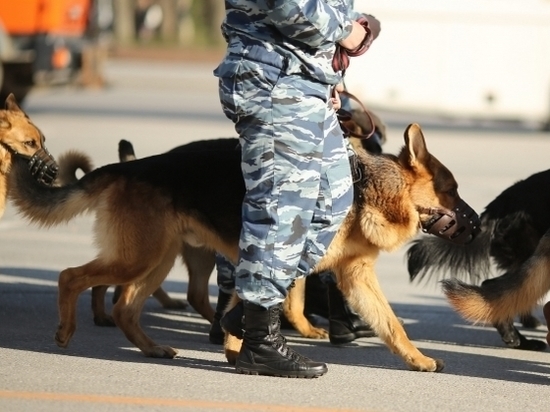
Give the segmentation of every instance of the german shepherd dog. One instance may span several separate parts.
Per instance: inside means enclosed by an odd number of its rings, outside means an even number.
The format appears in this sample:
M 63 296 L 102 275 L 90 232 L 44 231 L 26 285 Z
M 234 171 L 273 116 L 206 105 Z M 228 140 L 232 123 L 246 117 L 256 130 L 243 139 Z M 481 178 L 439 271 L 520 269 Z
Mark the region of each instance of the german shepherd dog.
M 47 227 L 66 222 L 84 212 L 95 212 L 95 237 L 99 250 L 97 257 L 84 265 L 63 270 L 59 277 L 58 307 L 60 319 L 55 338 L 59 347 L 67 347 L 76 329 L 76 305 L 79 295 L 88 288 L 101 285 L 122 285 L 121 296 L 113 308 L 113 318 L 128 339 L 147 356 L 173 358 L 177 350 L 156 343 L 141 329 L 139 318 L 145 299 L 159 287 L 184 247 L 204 247 L 218 252 L 235 262 L 238 256 L 238 241 L 241 228 L 241 210 L 244 187 L 240 167 L 240 150 L 210 151 L 168 153 L 100 167 L 85 175 L 75 183 L 60 187 L 48 187 L 34 180 L 26 169 L 26 163 L 16 157 L 10 178 L 14 184 L 10 196 L 22 215 L 30 221 Z M 375 155 L 359 150 L 353 164 L 356 175 L 354 203 L 345 221 L 316 270 L 331 270 L 336 274 L 338 286 L 352 309 L 370 325 L 391 351 L 400 356 L 410 369 L 421 371 L 441 371 L 443 361 L 425 356 L 410 341 L 379 287 L 374 269 L 379 252 L 394 250 L 412 238 L 422 225 L 428 229 L 446 216 L 455 216 L 454 210 L 467 206 L 458 194 L 456 181 L 451 172 L 428 151 L 422 131 L 417 124 L 412 124 L 404 131 L 405 144 L 397 156 L 387 154 Z
M 57 175 L 58 167 L 54 159 L 45 148 L 45 138 L 42 133 L 19 106 L 13 94 L 9 94 L 5 102 L 5 109 L 0 111 L 0 219 L 3 215 L 6 207 L 7 196 L 10 188 L 9 181 L 9 176 L 14 158 L 18 156 L 35 177 L 47 184 L 51 184 Z
M 535 252 L 541 238 L 550 227 L 550 192 L 540 189 L 550 187 L 550 169 L 532 175 L 525 179 L 517 182 L 506 189 L 487 205 L 480 217 L 482 233 L 468 245 L 459 246 L 434 237 L 424 237 L 414 241 L 407 252 L 408 268 L 411 281 L 431 277 L 437 277 L 449 272 L 452 277 L 461 280 L 469 277 L 469 281 L 475 284 L 481 279 L 491 276 L 491 261 L 496 265 L 496 269 L 507 274 L 503 278 L 507 279 L 523 271 L 519 269 Z M 543 350 L 546 346 L 545 342 L 525 338 L 515 327 L 512 316 L 494 324 L 505 344 L 510 348 L 530 350 Z M 517 311 L 514 315 L 519 315 L 524 327 L 536 328 L 541 323 L 528 312 Z M 488 279 L 483 282 L 481 290 L 490 290 L 503 282 L 493 279 Z
M 208 284 L 210 276 L 215 266 L 215 252 L 206 248 L 195 248 L 187 245 L 182 249 L 181 258 L 188 271 L 189 284 L 187 290 L 187 300 L 192 307 L 209 322 L 213 322 L 214 312 L 209 302 Z M 387 140 L 385 124 L 372 111 L 353 109 L 346 119 L 340 118 L 342 126 L 347 132 L 352 147 L 366 150 L 371 153 L 382 154 L 382 146 Z M 305 314 L 315 314 L 328 317 L 328 301 L 322 302 L 327 293 L 326 288 L 320 303 L 318 295 L 308 298 L 307 293 L 299 302 L 297 298 L 291 306 L 289 301 L 284 306 L 284 320 L 290 319 L 290 326 L 297 330 L 303 337 L 317 339 L 329 337 L 325 329 L 313 326 L 299 311 L 303 308 Z M 57 180 L 60 185 L 77 182 L 76 172 L 79 168 L 85 173 L 91 171 L 91 161 L 86 154 L 74 151 L 59 156 L 59 176 Z M 169 152 L 192 152 L 198 150 L 240 150 L 238 138 L 223 138 L 215 140 L 197 141 L 172 148 Z M 92 307 L 94 323 L 99 326 L 115 326 L 114 320 L 105 311 L 105 294 L 109 285 L 92 287 Z M 170 297 L 160 286 L 152 295 L 161 303 L 163 308 L 174 309 L 184 309 L 188 304 L 184 301 Z M 137 160 L 132 143 L 122 139 L 119 143 L 118 152 L 120 162 Z M 307 292 L 320 293 L 324 285 L 314 277 L 307 277 L 308 288 L 299 283 L 298 288 Z M 113 304 L 118 300 L 122 289 L 118 286 L 113 297 Z

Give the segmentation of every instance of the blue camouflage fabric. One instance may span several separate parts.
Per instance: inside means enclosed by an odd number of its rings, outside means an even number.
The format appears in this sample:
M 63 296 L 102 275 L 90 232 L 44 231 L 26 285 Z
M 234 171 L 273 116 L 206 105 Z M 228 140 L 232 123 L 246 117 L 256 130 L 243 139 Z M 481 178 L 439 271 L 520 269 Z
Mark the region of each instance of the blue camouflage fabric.
M 331 63 L 336 42 L 346 37 L 351 31 L 351 14 L 347 1 L 309 1 L 226 1 L 227 14 L 222 28 L 228 44 L 227 54 L 214 73 L 219 78 L 220 99 L 224 113 L 234 122 L 242 148 L 241 164 L 246 190 L 242 212 L 243 226 L 239 243 L 240 255 L 234 272 L 236 291 L 242 299 L 268 308 L 284 300 L 288 288 L 296 277 L 306 275 L 324 254 L 350 208 L 353 195 L 347 145 L 330 101 L 332 86 L 341 80 L 341 74 L 333 71 Z
M 235 285 L 234 274 L 235 276 L 235 268 L 233 264 L 226 258 L 222 255 L 216 252 L 216 258 L 215 262 L 217 275 L 217 283 L 220 290 L 226 294 L 230 294 L 234 291 Z
M 295 74 L 311 77 L 325 84 L 336 84 L 341 81 L 342 73 L 333 71 L 332 61 L 337 43 L 351 34 L 352 20 L 357 20 L 361 14 L 353 10 L 353 0 L 304 0 L 290 1 L 286 0 L 264 1 L 226 0 L 226 18 L 222 25 L 222 32 L 228 44 L 227 49 L 227 56 L 246 56 L 247 60 L 255 61 L 279 68 L 284 74 Z

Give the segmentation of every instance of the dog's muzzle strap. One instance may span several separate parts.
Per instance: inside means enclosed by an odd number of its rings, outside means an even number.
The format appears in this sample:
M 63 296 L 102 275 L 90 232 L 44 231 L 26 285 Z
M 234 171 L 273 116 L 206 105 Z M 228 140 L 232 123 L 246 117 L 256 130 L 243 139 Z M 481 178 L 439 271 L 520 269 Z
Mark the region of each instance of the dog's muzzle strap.
M 59 168 L 54 158 L 45 148 L 41 148 L 29 159 L 28 167 L 31 174 L 36 180 L 47 185 L 51 185 L 55 180 L 59 171 Z

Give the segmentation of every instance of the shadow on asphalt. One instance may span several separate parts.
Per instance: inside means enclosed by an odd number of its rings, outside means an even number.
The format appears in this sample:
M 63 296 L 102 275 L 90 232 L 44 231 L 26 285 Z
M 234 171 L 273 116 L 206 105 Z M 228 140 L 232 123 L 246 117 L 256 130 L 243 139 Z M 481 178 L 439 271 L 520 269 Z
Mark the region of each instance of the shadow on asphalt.
M 112 327 L 98 327 L 93 324 L 89 290 L 83 293 L 78 301 L 77 329 L 68 348 L 63 349 L 56 346 L 53 338 L 57 324 L 57 271 L 20 268 L 0 268 L 0 347 L 18 350 L 116 361 L 167 365 L 234 373 L 234 369 L 225 362 L 221 346 L 210 344 L 208 340 L 209 324 L 191 309 L 176 311 L 163 309 L 157 301 L 151 298 L 146 302 L 141 319 L 142 326 L 148 335 L 160 344 L 173 346 L 179 350 L 179 356 L 174 359 L 159 359 L 145 358 L 124 336 L 119 329 Z M 443 359 L 446 365 L 444 373 L 462 376 L 511 381 L 532 384 L 547 384 L 550 373 L 550 356 L 547 362 L 538 362 L 514 359 L 516 351 L 504 347 L 497 332 L 491 327 L 472 327 L 463 321 L 440 299 L 428 297 L 425 305 L 409 304 L 392 304 L 394 311 L 405 320 L 405 327 L 410 338 L 428 356 Z M 334 347 L 327 340 L 313 341 L 299 337 L 295 331 L 284 330 L 292 346 L 305 356 L 332 364 L 349 365 L 373 368 L 403 370 L 407 368 L 398 357 L 392 354 L 378 338 L 362 339 L 344 347 Z M 208 360 L 186 356 L 186 350 L 209 352 L 220 355 L 220 361 Z M 187 286 L 185 282 L 166 281 L 164 285 L 168 292 L 184 292 Z M 533 331 L 522 330 L 528 337 L 544 339 L 546 331 L 545 326 Z M 449 345 L 449 350 L 422 349 L 424 343 Z M 498 351 L 496 356 L 472 352 L 480 348 Z M 107 298 L 110 311 L 110 292 Z M 217 293 L 211 290 L 212 298 Z

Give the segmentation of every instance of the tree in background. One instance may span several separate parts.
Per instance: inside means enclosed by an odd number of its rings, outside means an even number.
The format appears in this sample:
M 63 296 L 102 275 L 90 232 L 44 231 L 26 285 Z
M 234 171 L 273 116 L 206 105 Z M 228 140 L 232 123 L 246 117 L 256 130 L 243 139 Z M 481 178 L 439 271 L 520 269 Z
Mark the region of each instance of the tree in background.
M 214 47 L 222 45 L 224 41 L 221 35 L 220 27 L 224 17 L 224 2 L 220 0 L 113 0 L 114 24 L 114 38 L 116 43 L 120 45 L 127 45 L 138 42 L 148 42 L 152 41 L 169 45 L 178 45 L 188 47 Z

